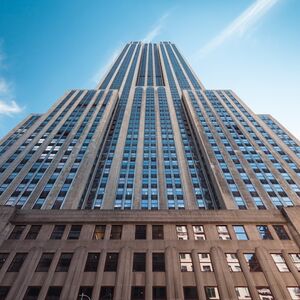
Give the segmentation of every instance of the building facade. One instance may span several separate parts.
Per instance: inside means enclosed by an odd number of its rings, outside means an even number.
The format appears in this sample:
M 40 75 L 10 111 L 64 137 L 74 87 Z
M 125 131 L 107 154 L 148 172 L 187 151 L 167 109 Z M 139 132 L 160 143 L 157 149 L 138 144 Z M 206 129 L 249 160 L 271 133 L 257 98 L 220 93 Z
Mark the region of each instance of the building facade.
M 169 42 L 153 43 L 130 42 L 126 45 L 95 90 L 69 90 L 43 115 L 32 114 L 4 137 L 0 144 L 0 299 L 50 300 L 63 299 L 137 300 L 248 299 L 300 299 L 300 208 L 300 142 L 270 115 L 256 115 L 232 90 L 206 90 L 175 45 Z

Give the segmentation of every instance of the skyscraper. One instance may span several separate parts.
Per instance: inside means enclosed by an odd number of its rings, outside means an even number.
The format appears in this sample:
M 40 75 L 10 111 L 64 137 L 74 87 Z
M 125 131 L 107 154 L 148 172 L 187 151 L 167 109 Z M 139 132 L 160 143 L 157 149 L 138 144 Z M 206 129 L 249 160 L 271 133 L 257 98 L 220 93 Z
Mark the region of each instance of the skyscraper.
M 0 283 L 0 299 L 114 299 L 280 299 L 300 299 L 300 223 L 298 206 L 300 202 L 300 142 L 270 115 L 256 115 L 232 90 L 206 90 L 174 44 L 165 41 L 159 44 L 132 42 L 126 45 L 95 90 L 69 90 L 43 115 L 32 114 L 5 136 L 0 145 L 0 212 L 1 216 Z

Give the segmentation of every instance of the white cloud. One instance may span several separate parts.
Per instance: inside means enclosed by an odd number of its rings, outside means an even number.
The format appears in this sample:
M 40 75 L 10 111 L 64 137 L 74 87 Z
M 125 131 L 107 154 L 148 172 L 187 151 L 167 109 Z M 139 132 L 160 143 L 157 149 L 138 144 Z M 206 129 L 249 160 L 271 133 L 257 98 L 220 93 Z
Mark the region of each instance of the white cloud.
M 201 57 L 205 55 L 218 47 L 228 40 L 231 36 L 238 35 L 241 37 L 253 26 L 255 25 L 257 21 L 263 17 L 275 4 L 279 2 L 279 0 L 257 0 L 251 5 L 240 15 L 231 23 L 214 38 L 209 42 L 202 48 L 200 50 L 197 54 Z
M 15 101 L 8 101 L 10 102 L 0 100 L 0 115 L 10 115 L 20 113 L 23 111 L 23 107 L 22 109 Z

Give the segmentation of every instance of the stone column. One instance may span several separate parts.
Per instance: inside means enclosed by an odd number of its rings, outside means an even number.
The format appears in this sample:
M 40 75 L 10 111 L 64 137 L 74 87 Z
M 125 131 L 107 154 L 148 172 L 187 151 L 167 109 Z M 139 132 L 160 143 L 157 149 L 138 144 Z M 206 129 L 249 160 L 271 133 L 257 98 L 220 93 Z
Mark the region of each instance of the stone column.
M 173 247 L 168 247 L 165 251 L 165 255 L 166 271 L 166 280 L 167 298 L 168 300 L 172 300 L 175 299 L 175 291 L 173 275 L 174 275 L 173 268 L 172 248 Z
M 146 287 L 145 288 L 146 299 L 152 299 L 153 295 L 152 294 L 153 278 L 152 262 L 152 250 L 148 250 L 146 254 L 146 266 L 145 283 Z
M 102 283 L 104 269 L 106 258 L 107 252 L 108 251 L 105 250 L 101 251 L 100 257 L 98 265 L 97 272 L 95 280 L 94 285 L 92 296 L 92 299 L 99 299 L 100 291 Z
M 288 250 L 283 250 L 282 253 L 286 263 L 289 269 L 293 275 L 298 285 L 300 286 L 300 275 L 297 269 L 292 261 L 290 256 L 287 251 Z
M 202 271 L 201 271 L 199 262 L 198 251 L 195 249 L 193 249 L 192 252 L 192 258 L 194 270 L 196 283 L 198 296 L 199 299 L 206 299 L 205 290 L 203 283 L 203 276 Z

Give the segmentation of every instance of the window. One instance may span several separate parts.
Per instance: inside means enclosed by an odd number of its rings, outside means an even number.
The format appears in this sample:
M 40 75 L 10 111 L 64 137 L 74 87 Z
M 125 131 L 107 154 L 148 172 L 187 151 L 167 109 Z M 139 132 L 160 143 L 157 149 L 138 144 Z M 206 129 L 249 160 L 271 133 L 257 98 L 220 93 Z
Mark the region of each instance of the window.
M 88 253 L 87 259 L 85 267 L 84 272 L 95 272 L 97 271 L 98 263 L 99 263 L 100 253 Z
M 280 240 L 288 240 L 290 239 L 289 236 L 286 231 L 283 225 L 273 225 L 273 227 L 277 235 Z
M 64 233 L 64 231 L 66 226 L 64 225 L 55 225 L 55 226 L 51 235 L 50 239 L 53 240 L 60 240 L 62 237 Z
M 234 225 L 233 228 L 235 232 L 236 236 L 237 239 L 240 240 L 248 240 L 248 237 L 244 228 L 244 226 L 240 225 Z
M 218 300 L 220 299 L 218 289 L 217 287 L 205 287 L 205 293 L 208 300 Z
M 147 227 L 146 225 L 136 225 L 135 228 L 135 239 L 138 240 L 144 240 L 146 239 L 146 235 Z
M 9 292 L 10 288 L 11 287 L 5 286 L 0 286 L 0 299 L 4 299 L 2 300 L 6 299 L 7 296 Z
M 145 288 L 140 286 L 136 287 L 137 286 L 133 287 L 132 286 L 131 293 L 131 300 L 144 300 L 145 298 Z
M 261 239 L 266 240 L 273 240 L 273 238 L 269 230 L 267 225 L 258 225 L 256 226 L 261 238 Z
M 75 240 L 79 239 L 79 238 L 81 231 L 82 225 L 72 225 L 67 239 L 70 240 Z
M 217 230 L 218 234 L 220 240 L 231 240 L 230 233 L 229 235 L 228 229 L 226 225 L 219 225 L 221 226 L 217 226 Z
M 165 300 L 167 299 L 166 294 L 166 287 L 163 287 L 153 286 L 153 300 Z
M 248 265 L 250 272 L 262 272 L 261 266 L 260 265 L 255 254 L 253 253 L 245 253 L 244 256 Z
M 114 292 L 114 287 L 108 286 L 102 286 L 101 288 L 99 300 L 113 300 Z
M 209 253 L 199 253 L 198 255 L 200 266 L 201 271 L 204 272 L 213 272 L 213 268 L 212 265 L 210 255 Z
M 163 225 L 152 225 L 152 239 L 155 240 L 163 240 L 164 238 L 164 236 Z
M 193 229 L 194 237 L 195 240 L 204 240 L 206 239 L 204 231 L 204 227 L 201 225 L 193 225 Z
M 0 271 L 8 257 L 9 254 L 7 253 L 0 253 Z
M 299 300 L 300 298 L 300 287 L 289 287 L 287 288 L 292 300 Z
M 20 239 L 21 236 L 26 226 L 27 225 L 15 225 L 14 229 L 13 230 L 8 239 L 12 240 L 16 240 Z
M 267 287 L 257 287 L 257 291 L 260 298 L 260 300 L 272 300 L 274 299 L 272 294 L 269 288 Z
M 36 272 L 48 272 L 49 269 L 53 259 L 54 255 L 54 253 L 43 253 L 39 262 L 36 269 Z
M 134 253 L 133 258 L 133 272 L 145 272 L 146 264 L 146 254 L 144 253 Z
M 54 286 L 50 286 L 47 293 L 45 300 L 58 300 L 60 299 L 60 295 L 62 290 L 62 287 Z
M 193 272 L 193 266 L 192 261 L 191 254 L 187 253 L 180 253 L 179 256 L 180 262 L 181 272 Z
M 234 253 L 226 253 L 225 255 L 227 263 L 229 267 L 230 272 L 241 272 L 241 268 L 237 255 Z
M 87 296 L 88 297 L 91 299 L 92 295 L 93 287 L 87 286 L 81 286 L 79 290 L 78 297 L 77 299 L 81 299 L 84 300 L 84 299 L 88 300 Z
M 41 228 L 41 225 L 32 225 L 30 229 L 25 238 L 27 240 L 35 240 L 37 237 Z
M 115 272 L 117 271 L 118 259 L 118 253 L 107 253 L 105 264 L 104 271 L 107 272 Z
M 71 253 L 62 253 L 59 259 L 55 272 L 68 272 L 69 267 L 72 259 L 73 254 Z
M 34 300 L 38 299 L 39 294 L 41 289 L 41 287 L 28 287 L 28 288 L 24 297 L 23 300 Z
M 252 299 L 250 295 L 249 290 L 247 287 L 236 287 L 235 289 L 237 296 L 239 300 L 245 300 Z
M 184 300 L 198 300 L 197 288 L 195 287 L 183 287 L 184 295 Z
M 272 257 L 274 262 L 275 263 L 277 267 L 280 272 L 289 272 L 288 266 L 287 266 L 283 256 L 282 254 L 271 254 Z
M 152 256 L 152 271 L 155 272 L 165 272 L 165 257 L 164 253 L 153 253 Z
M 93 240 L 102 240 L 104 239 L 106 226 L 104 225 L 96 225 L 95 228 L 93 236 Z
M 300 254 L 298 253 L 294 254 L 289 254 L 291 258 L 291 259 L 295 266 L 299 273 L 300 271 Z
M 19 272 L 26 258 L 27 254 L 28 253 L 16 253 L 16 254 L 11 263 L 7 271 L 8 272 Z
M 176 228 L 177 239 L 180 240 L 188 240 L 188 238 L 187 227 L 183 225 L 177 225 Z
M 122 225 L 112 225 L 111 230 L 110 239 L 113 240 L 120 240 L 122 235 Z

